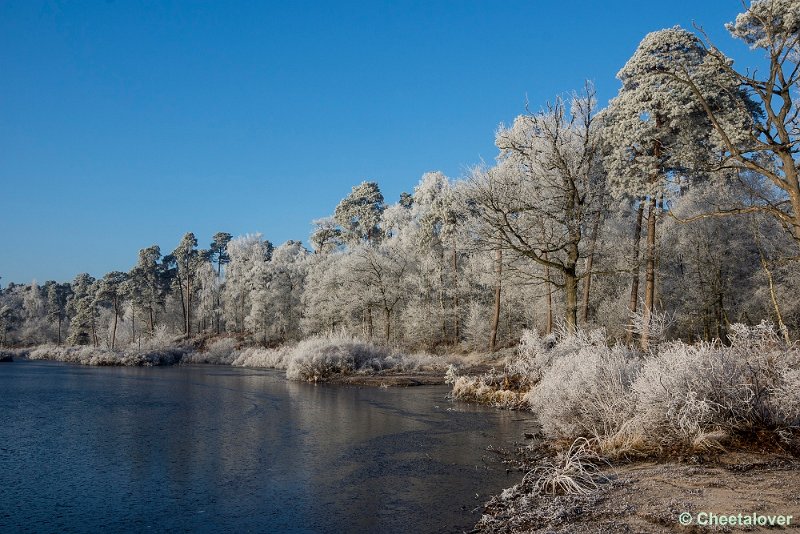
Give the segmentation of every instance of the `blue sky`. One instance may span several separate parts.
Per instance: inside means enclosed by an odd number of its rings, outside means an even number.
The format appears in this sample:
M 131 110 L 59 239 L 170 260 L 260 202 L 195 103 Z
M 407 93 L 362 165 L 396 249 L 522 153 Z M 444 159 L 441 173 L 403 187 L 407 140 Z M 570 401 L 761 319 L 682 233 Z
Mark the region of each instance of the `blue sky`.
M 0 283 L 72 279 L 79 271 L 98 276 L 112 270 L 129 270 L 139 249 L 156 243 L 169 253 L 186 231 L 193 231 L 204 248 L 217 230 L 237 234 L 260 232 L 277 245 L 289 239 L 307 240 L 312 220 L 329 214 L 354 185 L 366 179 L 378 181 L 387 200 L 394 203 L 402 191 L 411 191 L 425 171 L 440 170 L 456 178 L 473 164 L 494 159 L 493 134 L 498 124 L 524 111 L 526 97 L 535 109 L 557 94 L 580 88 L 586 78 L 595 82 L 602 105 L 618 91 L 617 73 L 647 32 L 676 25 L 702 24 L 723 48 L 742 53 L 721 28 L 742 9 L 738 0 L 647 2 L 615 1 L 290 2 L 74 2 L 0 1 L 0 223 L 4 244 L 0 260 Z

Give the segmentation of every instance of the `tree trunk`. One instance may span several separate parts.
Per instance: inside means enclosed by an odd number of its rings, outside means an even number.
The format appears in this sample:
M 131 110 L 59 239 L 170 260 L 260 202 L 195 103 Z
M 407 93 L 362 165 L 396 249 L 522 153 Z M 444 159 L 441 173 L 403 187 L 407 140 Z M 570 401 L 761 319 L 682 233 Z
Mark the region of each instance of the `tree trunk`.
M 638 207 L 634 234 L 632 260 L 633 267 L 633 271 L 631 283 L 631 290 L 628 309 L 631 316 L 636 313 L 638 305 L 638 299 L 639 277 L 640 272 L 639 263 L 639 249 L 641 237 L 642 225 L 644 209 L 644 200 L 640 199 Z M 628 343 L 632 343 L 633 331 L 629 329 L 627 333 L 626 339 Z
M 391 327 L 390 329 L 391 321 L 390 323 L 391 317 L 391 310 L 388 308 L 384 308 L 384 315 L 385 323 L 384 327 L 385 331 L 385 341 L 388 343 L 390 339 Z
M 783 318 L 776 292 L 773 275 L 761 246 L 760 239 L 757 228 L 753 222 L 753 233 L 756 246 L 759 253 L 760 261 L 762 267 L 767 277 L 770 296 L 776 316 L 780 332 L 784 340 L 787 344 L 791 343 L 788 329 L 783 321 Z
M 460 322 L 459 299 L 459 294 L 458 259 L 457 250 L 454 245 L 452 254 L 452 258 L 454 278 L 454 307 L 453 311 L 454 315 L 454 339 L 453 344 L 455 345 L 459 343 L 460 339 Z
M 59 312 L 58 319 L 58 328 L 57 339 L 58 339 L 57 343 L 60 347 L 61 343 L 61 330 L 62 318 Z
M 641 348 L 647 351 L 650 347 L 650 324 L 653 311 L 655 291 L 655 256 L 656 234 L 656 214 L 657 210 L 656 199 L 654 196 L 650 200 L 648 214 L 646 272 L 645 298 L 642 319 Z
M 489 343 L 489 351 L 493 353 L 496 349 L 497 336 L 499 324 L 501 297 L 502 265 L 502 249 L 497 249 L 495 253 L 495 270 L 496 280 L 494 306 Z
M 438 293 L 439 297 L 440 317 L 441 339 L 444 344 L 447 339 L 447 315 L 445 297 L 445 288 L 446 284 L 445 280 L 444 257 L 444 251 L 442 248 L 442 253 L 439 260 L 439 282 L 440 284 Z
M 578 287 L 578 281 L 574 267 L 564 271 L 565 287 L 565 325 L 569 333 L 575 333 L 577 329 Z
M 553 311 L 552 288 L 550 273 L 550 267 L 546 263 L 545 268 L 545 275 L 547 291 L 546 304 L 547 302 L 547 313 L 545 333 L 547 335 L 552 334 L 554 325 Z M 550 260 L 545 252 L 544 257 L 546 261 Z
M 91 328 L 92 334 L 93 346 L 96 347 L 98 346 L 98 339 L 96 331 L 95 319 L 94 314 L 94 310 L 92 310 L 91 315 Z
M 594 223 L 590 240 L 588 254 L 585 264 L 585 274 L 583 290 L 583 300 L 581 312 L 581 319 L 584 324 L 588 323 L 589 307 L 590 294 L 594 254 L 596 246 L 596 242 L 599 234 L 599 229 L 602 216 L 599 213 Z
M 368 306 L 365 311 L 366 328 L 366 332 L 368 339 L 372 340 L 373 334 L 373 325 L 372 310 L 371 306 Z
M 186 313 L 186 333 L 187 339 L 191 334 L 191 276 L 187 271 L 187 278 Z
M 182 307 L 184 334 L 188 336 L 187 328 L 186 320 L 187 316 L 186 311 L 186 301 L 184 293 L 184 284 L 179 275 L 178 282 L 180 299 Z
M 217 288 L 216 301 L 214 311 L 214 318 L 216 322 L 216 333 L 219 335 L 221 331 L 220 321 L 221 317 L 220 308 L 221 303 L 220 294 L 222 286 L 221 285 L 221 257 L 218 262 L 218 280 L 220 285 Z
M 114 350 L 115 346 L 115 341 L 118 319 L 118 300 L 115 296 L 113 305 L 114 317 L 114 321 L 112 330 L 112 334 L 111 349 Z

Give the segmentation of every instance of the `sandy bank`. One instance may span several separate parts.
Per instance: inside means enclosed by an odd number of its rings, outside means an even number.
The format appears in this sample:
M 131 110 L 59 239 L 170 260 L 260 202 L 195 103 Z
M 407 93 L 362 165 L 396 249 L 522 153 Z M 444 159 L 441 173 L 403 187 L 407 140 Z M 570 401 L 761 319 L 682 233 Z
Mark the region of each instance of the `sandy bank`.
M 474 532 L 594 533 L 752 532 L 799 531 L 800 524 L 800 460 L 772 454 L 730 453 L 707 464 L 691 458 L 684 463 L 637 463 L 604 469 L 601 474 L 607 478 L 598 489 L 585 496 L 532 496 L 518 485 L 491 499 L 486 505 L 485 514 Z M 774 515 L 794 516 L 788 527 L 748 526 L 697 526 L 699 512 L 710 512 L 715 514 Z M 691 513 L 692 524 L 685 526 L 679 521 L 682 513 Z

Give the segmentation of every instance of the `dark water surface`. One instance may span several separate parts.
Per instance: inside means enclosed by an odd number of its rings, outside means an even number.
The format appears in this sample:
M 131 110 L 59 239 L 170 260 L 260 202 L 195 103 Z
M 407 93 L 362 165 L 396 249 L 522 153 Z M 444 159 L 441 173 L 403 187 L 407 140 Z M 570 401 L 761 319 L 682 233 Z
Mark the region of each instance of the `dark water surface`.
M 486 451 L 486 446 L 508 446 L 519 441 L 530 423 L 525 414 L 492 410 L 447 401 L 447 388 L 436 386 L 389 389 L 313 385 L 286 381 L 281 373 L 214 366 L 187 366 L 164 368 L 96 368 L 26 361 L 0 365 L 0 532 L 170 531 L 281 532 L 442 532 L 469 530 L 481 513 L 476 509 L 491 494 L 516 482 L 520 475 L 506 475 L 495 454 Z

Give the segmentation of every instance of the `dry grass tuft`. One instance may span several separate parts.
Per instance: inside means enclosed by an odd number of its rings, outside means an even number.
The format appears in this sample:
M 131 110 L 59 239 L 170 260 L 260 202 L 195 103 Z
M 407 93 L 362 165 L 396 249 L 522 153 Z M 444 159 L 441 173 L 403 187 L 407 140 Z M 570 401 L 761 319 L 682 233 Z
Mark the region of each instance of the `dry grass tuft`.
M 553 459 L 547 460 L 527 473 L 523 479 L 522 486 L 530 485 L 533 493 L 545 495 L 585 495 L 598 488 L 597 480 L 600 476 L 598 465 L 605 462 L 595 451 L 590 440 L 583 438 L 577 438 L 567 450 L 560 453 Z

